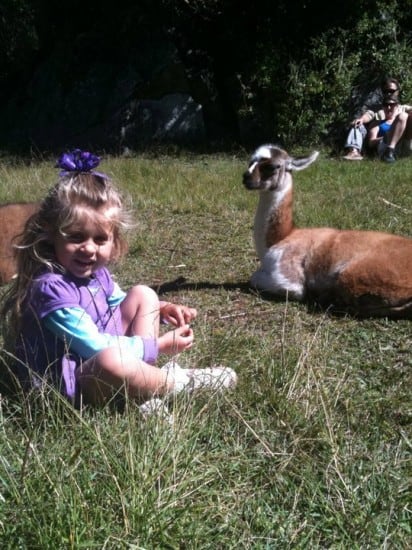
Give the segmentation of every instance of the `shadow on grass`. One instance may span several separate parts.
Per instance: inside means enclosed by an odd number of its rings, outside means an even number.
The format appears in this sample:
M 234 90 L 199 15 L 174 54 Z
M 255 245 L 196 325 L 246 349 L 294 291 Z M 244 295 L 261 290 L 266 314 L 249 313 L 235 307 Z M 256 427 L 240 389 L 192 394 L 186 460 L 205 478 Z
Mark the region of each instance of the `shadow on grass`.
M 213 283 L 207 281 L 193 282 L 188 282 L 185 277 L 180 277 L 175 280 L 152 286 L 159 296 L 172 292 L 177 292 L 181 290 L 194 290 L 223 289 L 229 291 L 234 291 L 236 290 L 248 295 L 259 297 L 264 301 L 276 303 L 284 303 L 286 298 L 277 296 L 269 292 L 259 291 L 250 285 L 249 281 Z M 315 315 L 322 313 L 337 318 L 344 318 L 348 317 L 360 320 L 372 318 L 387 318 L 387 315 L 381 315 L 378 308 L 373 312 L 362 314 L 356 308 L 348 306 L 347 304 L 333 303 L 333 300 L 324 299 L 319 301 L 318 297 L 309 296 L 302 302 L 306 308 L 308 314 Z M 389 318 L 394 321 L 406 318 L 411 319 L 410 314 L 405 316 L 401 311 L 398 315 L 394 314 Z
M 154 289 L 159 296 L 172 292 L 177 292 L 181 290 L 195 290 L 222 289 L 230 291 L 237 290 L 245 294 L 261 298 L 262 300 L 277 303 L 281 303 L 285 302 L 285 298 L 269 292 L 258 290 L 250 285 L 249 281 L 213 283 L 207 281 L 193 282 L 188 282 L 185 277 L 180 277 L 174 280 L 166 282 L 159 285 L 152 285 L 153 291 Z M 310 306 L 315 308 L 315 303 Z
M 265 301 L 277 303 L 281 303 L 285 302 L 285 298 L 269 292 L 258 290 L 250 285 L 249 281 L 233 282 L 212 283 L 208 281 L 192 282 L 188 282 L 185 277 L 178 277 L 180 278 L 157 285 L 152 285 L 153 291 L 154 289 L 159 296 L 172 292 L 177 292 L 183 290 L 195 290 L 222 289 L 230 291 L 237 290 L 245 294 L 258 297 Z M 316 304 L 306 304 L 312 308 L 316 308 Z
M 159 285 L 152 285 L 153 290 L 160 296 L 173 292 L 177 292 L 183 290 L 191 290 L 198 291 L 212 289 L 216 290 L 221 289 L 229 291 L 239 291 L 244 294 L 261 298 L 262 300 L 275 303 L 285 303 L 285 297 L 277 296 L 272 293 L 258 290 L 250 285 L 249 281 L 233 282 L 212 283 L 208 281 L 192 282 L 187 282 L 186 277 L 180 277 L 175 280 L 163 283 Z
M 187 278 L 180 277 L 175 280 L 163 283 L 159 285 L 153 285 L 152 287 L 159 296 L 172 292 L 176 292 L 182 290 L 201 290 L 214 289 L 235 290 L 239 290 L 246 294 L 256 295 L 257 293 L 249 284 L 249 282 L 217 283 L 212 283 L 207 281 L 193 282 L 187 282 Z

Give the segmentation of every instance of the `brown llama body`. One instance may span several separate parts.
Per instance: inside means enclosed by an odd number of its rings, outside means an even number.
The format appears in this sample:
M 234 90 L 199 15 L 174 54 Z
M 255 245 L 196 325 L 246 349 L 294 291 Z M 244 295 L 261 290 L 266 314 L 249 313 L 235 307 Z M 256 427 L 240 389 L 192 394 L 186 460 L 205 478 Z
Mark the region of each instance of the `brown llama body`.
M 298 300 L 311 300 L 326 308 L 331 308 L 363 317 L 368 316 L 400 318 L 412 318 L 412 239 L 382 232 L 341 230 L 330 228 L 295 228 L 293 221 L 293 182 L 291 172 L 304 169 L 317 159 L 317 152 L 306 158 L 294 159 L 285 151 L 273 145 L 265 145 L 256 150 L 243 177 L 245 188 L 259 191 L 260 198 L 255 217 L 254 230 L 255 245 L 261 264 L 259 269 L 252 275 L 251 284 L 261 290 Z
M 14 246 L 18 240 L 18 236 L 22 233 L 24 226 L 27 220 L 39 207 L 39 203 L 8 203 L 0 206 L 0 284 L 4 284 L 10 281 L 16 273 L 15 251 Z

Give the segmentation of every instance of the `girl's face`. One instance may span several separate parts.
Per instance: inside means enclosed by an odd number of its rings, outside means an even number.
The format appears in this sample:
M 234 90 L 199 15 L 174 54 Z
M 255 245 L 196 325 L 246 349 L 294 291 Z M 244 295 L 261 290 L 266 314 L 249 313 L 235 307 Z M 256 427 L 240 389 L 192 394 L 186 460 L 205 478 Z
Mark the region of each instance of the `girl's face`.
M 113 231 L 110 223 L 103 218 L 98 221 L 86 215 L 81 222 L 76 223 L 66 231 L 63 236 L 59 231 L 54 239 L 54 246 L 56 258 L 59 264 L 74 276 L 81 278 L 85 278 L 89 277 L 98 269 L 108 264 L 111 258 L 114 244 L 113 237 Z

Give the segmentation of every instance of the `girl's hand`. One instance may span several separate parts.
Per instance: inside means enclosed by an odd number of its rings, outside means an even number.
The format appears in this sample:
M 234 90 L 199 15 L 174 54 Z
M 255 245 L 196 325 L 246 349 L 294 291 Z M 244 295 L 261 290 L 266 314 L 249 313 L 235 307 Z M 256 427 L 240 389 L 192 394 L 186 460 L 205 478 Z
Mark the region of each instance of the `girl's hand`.
M 166 322 L 171 324 L 177 327 L 181 327 L 188 324 L 196 318 L 197 314 L 196 309 L 181 305 L 171 303 L 167 302 L 160 302 L 160 309 L 161 319 Z
M 166 333 L 158 338 L 158 342 L 159 352 L 167 354 L 171 354 L 180 352 L 191 348 L 193 344 L 194 338 L 193 331 L 188 325 L 184 325 Z

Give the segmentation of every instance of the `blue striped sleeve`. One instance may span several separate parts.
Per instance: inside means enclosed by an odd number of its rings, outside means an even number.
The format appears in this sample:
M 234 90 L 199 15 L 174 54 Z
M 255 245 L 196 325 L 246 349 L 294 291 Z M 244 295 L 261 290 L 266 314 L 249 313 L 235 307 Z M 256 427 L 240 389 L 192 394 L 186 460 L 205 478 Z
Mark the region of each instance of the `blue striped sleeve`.
M 111 295 L 108 299 L 108 303 L 111 308 L 118 306 L 124 299 L 126 297 L 126 293 L 121 289 L 117 283 L 114 283 L 113 291 Z
M 113 335 L 99 332 L 95 324 L 87 313 L 81 308 L 71 307 L 69 308 L 62 308 L 49 313 L 44 319 L 45 326 L 57 337 L 66 342 L 70 349 L 84 359 L 88 359 L 100 351 L 109 347 L 119 347 L 131 353 L 137 357 L 149 363 L 155 363 L 158 354 L 157 341 L 153 338 L 143 338 L 139 336 L 131 336 Z

